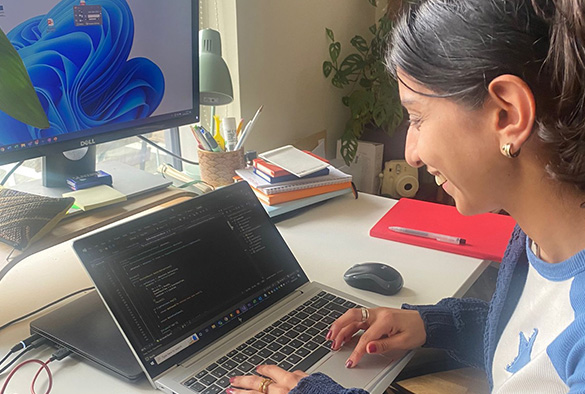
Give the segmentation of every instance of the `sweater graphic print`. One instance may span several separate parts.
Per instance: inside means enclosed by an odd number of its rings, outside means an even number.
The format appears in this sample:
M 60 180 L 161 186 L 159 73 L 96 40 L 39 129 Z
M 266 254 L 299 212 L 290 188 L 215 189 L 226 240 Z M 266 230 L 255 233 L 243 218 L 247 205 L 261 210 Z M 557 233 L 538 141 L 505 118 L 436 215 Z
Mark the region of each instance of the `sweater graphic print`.
M 517 305 L 501 336 L 496 349 L 492 365 L 494 393 L 516 393 L 521 392 L 548 393 L 584 392 L 585 360 L 585 294 L 585 250 L 567 260 L 556 264 L 549 264 L 537 258 L 529 248 L 527 239 L 526 250 L 530 264 L 526 281 Z

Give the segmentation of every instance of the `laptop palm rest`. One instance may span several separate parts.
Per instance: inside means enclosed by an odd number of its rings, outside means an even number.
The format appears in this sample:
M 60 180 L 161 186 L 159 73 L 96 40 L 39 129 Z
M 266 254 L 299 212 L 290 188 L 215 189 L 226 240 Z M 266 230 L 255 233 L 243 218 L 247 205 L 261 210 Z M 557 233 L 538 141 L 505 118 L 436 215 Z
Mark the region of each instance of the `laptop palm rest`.
M 384 355 L 375 355 L 365 354 L 355 368 L 346 368 L 345 363 L 353 351 L 357 343 L 357 339 L 353 339 L 350 343 L 346 343 L 341 349 L 333 353 L 331 357 L 327 358 L 319 364 L 310 369 L 311 372 L 321 372 L 329 376 L 334 377 L 337 382 L 344 387 L 348 388 L 355 387 L 366 387 L 388 366 L 394 362 L 393 359 Z

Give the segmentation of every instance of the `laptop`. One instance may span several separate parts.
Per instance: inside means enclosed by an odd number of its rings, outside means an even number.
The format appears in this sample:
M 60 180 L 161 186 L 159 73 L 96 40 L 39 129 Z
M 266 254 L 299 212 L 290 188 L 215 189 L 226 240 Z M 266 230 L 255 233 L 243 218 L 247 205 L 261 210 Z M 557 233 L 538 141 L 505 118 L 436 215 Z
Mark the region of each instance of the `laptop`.
M 354 346 L 346 344 L 341 351 L 332 352 L 325 336 L 331 323 L 349 308 L 369 305 L 365 302 L 316 282 L 310 282 L 289 248 L 247 183 L 240 182 L 76 240 L 72 246 L 95 285 L 96 289 L 151 384 L 165 393 L 187 394 L 224 392 L 232 376 L 254 373 L 256 365 L 275 364 L 291 371 L 324 372 L 345 387 L 362 387 L 374 393 L 385 391 L 397 372 L 391 373 L 398 363 L 383 355 L 366 355 L 355 369 L 346 369 L 344 365 Z
M 94 366 L 121 379 L 134 382 L 143 377 L 143 372 L 99 296 L 94 290 L 30 322 L 30 334 L 38 334 L 46 338 L 58 348 L 63 347 L 71 351 L 73 356 L 88 362 Z

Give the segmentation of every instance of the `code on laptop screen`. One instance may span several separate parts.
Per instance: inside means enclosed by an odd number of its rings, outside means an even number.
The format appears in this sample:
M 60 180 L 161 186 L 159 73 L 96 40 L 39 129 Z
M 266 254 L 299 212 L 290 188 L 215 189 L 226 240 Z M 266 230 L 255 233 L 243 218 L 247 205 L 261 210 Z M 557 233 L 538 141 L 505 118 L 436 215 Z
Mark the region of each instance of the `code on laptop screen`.
M 246 183 L 239 183 L 76 241 L 73 247 L 95 283 L 96 287 L 149 372 L 154 376 L 191 355 L 290 293 L 308 280 L 279 233 Z

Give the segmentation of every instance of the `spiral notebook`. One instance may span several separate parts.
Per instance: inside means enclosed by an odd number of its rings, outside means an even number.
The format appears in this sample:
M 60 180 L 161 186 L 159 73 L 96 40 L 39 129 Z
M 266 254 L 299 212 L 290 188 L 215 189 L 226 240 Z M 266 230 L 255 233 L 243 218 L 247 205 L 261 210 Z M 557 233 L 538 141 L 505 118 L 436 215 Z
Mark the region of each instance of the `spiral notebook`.
M 352 176 L 341 171 L 329 165 L 329 174 L 321 176 L 299 179 L 285 182 L 271 183 L 255 174 L 252 167 L 236 170 L 236 174 L 249 183 L 254 188 L 266 195 L 269 195 L 305 189 L 322 186 L 351 182 Z
M 406 198 L 402 198 L 374 225 L 370 231 L 371 236 L 425 247 L 492 261 L 501 262 L 516 221 L 512 217 L 505 215 L 488 213 L 471 216 L 465 216 L 459 213 L 455 207 L 446 205 Z M 467 241 L 463 245 L 456 245 L 418 236 L 399 233 L 389 230 L 390 226 L 400 227 L 463 238 Z

